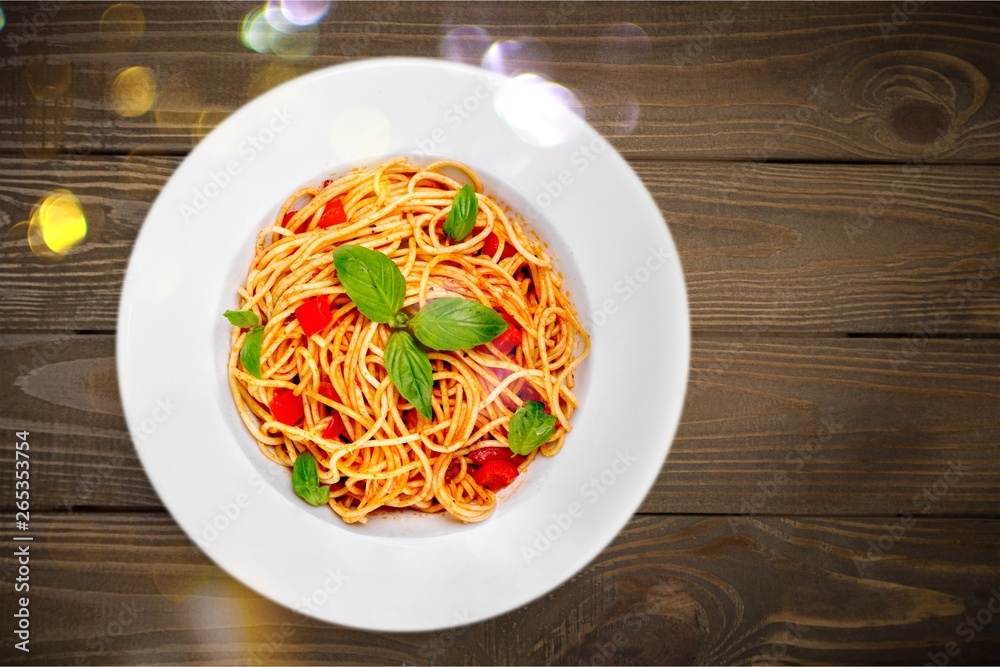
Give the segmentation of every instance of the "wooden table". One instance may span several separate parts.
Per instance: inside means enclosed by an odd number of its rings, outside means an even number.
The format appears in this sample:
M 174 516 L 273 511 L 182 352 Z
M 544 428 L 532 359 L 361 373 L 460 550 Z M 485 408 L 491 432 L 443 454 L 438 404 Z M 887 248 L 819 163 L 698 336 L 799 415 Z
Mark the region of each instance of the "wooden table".
M 239 39 L 240 22 L 253 3 L 141 3 L 142 32 L 128 6 L 101 18 L 110 3 L 3 4 L 7 23 L 0 35 L 0 222 L 4 227 L 0 265 L 0 382 L 4 441 L 2 533 L 12 545 L 15 432 L 31 431 L 31 653 L 12 649 L 15 563 L 10 545 L 2 550 L 4 663 L 628 663 L 886 663 L 979 664 L 1000 662 L 1000 264 L 1000 10 L 996 3 L 600 4 L 560 3 L 337 4 L 321 22 L 314 55 L 296 61 L 250 51 Z M 684 260 L 693 329 L 691 381 L 682 425 L 655 487 L 626 529 L 596 561 L 555 592 L 513 613 L 457 630 L 419 634 L 374 634 L 328 626 L 280 607 L 228 577 L 184 537 L 149 486 L 126 431 L 116 387 L 114 349 L 117 305 L 129 252 L 153 198 L 207 128 L 263 90 L 300 73 L 366 56 L 438 56 L 445 34 L 461 25 L 477 25 L 486 37 L 450 41 L 472 60 L 492 40 L 523 39 L 519 69 L 540 72 L 576 92 L 590 121 L 630 161 L 660 206 Z M 87 240 L 57 262 L 32 253 L 23 224 L 35 203 L 59 187 L 79 195 L 90 225 Z M 157 83 L 157 100 L 148 113 L 119 116 L 110 90 L 120 69 L 145 66 Z

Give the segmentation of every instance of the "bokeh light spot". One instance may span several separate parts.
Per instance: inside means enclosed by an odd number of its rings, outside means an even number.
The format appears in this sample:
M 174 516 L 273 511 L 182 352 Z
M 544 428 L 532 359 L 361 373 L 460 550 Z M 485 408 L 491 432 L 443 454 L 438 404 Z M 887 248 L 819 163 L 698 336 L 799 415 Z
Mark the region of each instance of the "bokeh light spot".
M 330 3 L 324 0 L 311 1 L 307 0 L 269 0 L 266 4 L 251 11 L 244 17 L 240 30 L 241 41 L 248 48 L 261 54 L 272 53 L 289 60 L 298 60 L 314 54 L 319 41 L 319 30 L 316 24 L 328 9 Z
M 263 10 L 264 17 L 271 29 L 283 32 L 291 32 L 295 30 L 297 26 L 287 18 L 281 7 L 280 0 L 267 0 Z
M 548 48 L 538 40 L 528 37 L 522 37 L 515 40 L 500 40 L 495 42 L 487 49 L 482 58 L 482 67 L 491 71 L 510 76 L 525 73 L 541 73 L 547 70 L 549 55 Z
M 28 223 L 27 234 L 27 241 L 32 252 L 36 257 L 49 260 L 55 260 L 60 258 L 61 256 L 54 253 L 46 246 L 44 242 L 39 219 L 36 209 L 33 213 Z
M 439 48 L 440 55 L 445 59 L 472 64 L 478 64 L 490 46 L 492 40 L 486 31 L 476 26 L 465 25 L 454 28 L 444 36 Z
M 561 144 L 573 136 L 580 129 L 572 115 L 583 116 L 582 107 L 573 93 L 565 88 L 534 74 L 521 74 L 505 82 L 496 93 L 494 104 L 497 114 L 507 122 L 519 137 L 533 145 L 546 147 Z
M 71 67 L 68 60 L 60 56 L 43 56 L 30 59 L 23 72 L 30 91 L 37 100 L 52 100 L 58 98 L 68 89 L 71 79 Z
M 63 255 L 84 240 L 87 234 L 87 222 L 79 201 L 73 193 L 67 190 L 57 190 L 47 196 L 32 214 L 29 224 L 28 238 L 33 250 L 37 252 L 36 247 L 39 237 L 47 250 L 58 255 Z
M 268 49 L 269 33 L 271 29 L 264 16 L 265 7 L 261 7 L 250 11 L 244 18 L 241 24 L 241 41 L 248 48 L 259 53 L 267 53 Z
M 280 11 L 287 20 L 293 24 L 300 26 L 313 25 L 322 19 L 326 14 L 330 6 L 330 0 L 280 0 Z
M 134 66 L 121 71 L 117 76 L 112 86 L 112 99 L 116 112 L 122 117 L 135 117 L 146 113 L 155 103 L 157 91 L 155 78 L 150 68 Z
M 136 5 L 129 3 L 117 3 L 107 8 L 100 19 L 99 28 L 101 36 L 108 41 L 127 45 L 132 44 L 140 39 L 144 31 L 145 22 L 142 10 Z

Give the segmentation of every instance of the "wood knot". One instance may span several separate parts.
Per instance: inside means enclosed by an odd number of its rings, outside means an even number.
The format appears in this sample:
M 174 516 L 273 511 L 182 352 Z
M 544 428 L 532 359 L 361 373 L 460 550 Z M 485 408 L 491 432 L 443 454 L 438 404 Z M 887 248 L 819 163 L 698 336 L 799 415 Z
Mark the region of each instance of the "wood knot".
M 661 575 L 616 579 L 606 598 L 615 601 L 603 607 L 599 623 L 588 623 L 585 615 L 575 634 L 577 640 L 557 656 L 550 657 L 549 662 L 576 664 L 692 664 L 697 658 L 705 642 L 709 629 L 715 625 L 706 604 L 713 610 L 717 609 L 717 593 L 712 585 L 695 576 L 691 578 Z
M 891 129 L 895 135 L 904 140 L 913 143 L 929 143 L 946 134 L 951 124 L 951 117 L 947 109 L 938 104 L 921 100 L 912 100 L 903 103 L 892 110 L 889 116 Z
M 990 90 L 989 80 L 975 65 L 961 58 L 940 52 L 921 50 L 894 50 L 877 53 L 858 61 L 841 84 L 845 95 L 862 114 L 870 119 L 872 132 L 876 141 L 891 152 L 913 153 L 924 150 L 926 145 L 941 143 L 941 153 L 946 154 L 960 143 L 961 136 L 968 122 L 983 106 Z

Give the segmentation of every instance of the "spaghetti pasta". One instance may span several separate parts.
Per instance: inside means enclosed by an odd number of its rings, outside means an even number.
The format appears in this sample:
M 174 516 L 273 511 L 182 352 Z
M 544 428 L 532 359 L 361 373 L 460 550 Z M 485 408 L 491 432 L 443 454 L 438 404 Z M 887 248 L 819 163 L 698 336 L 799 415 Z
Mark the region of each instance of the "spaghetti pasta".
M 509 424 L 518 407 L 528 400 L 540 401 L 556 421 L 551 439 L 525 457 L 510 457 L 523 472 L 539 452 L 550 457 L 561 449 L 575 408 L 574 372 L 589 351 L 589 339 L 562 287 L 562 280 L 541 243 L 525 234 L 516 215 L 483 192 L 483 183 L 472 169 L 454 161 L 440 161 L 422 168 L 399 156 L 373 168 L 356 169 L 315 187 L 303 187 L 288 198 L 273 224 L 260 231 L 245 285 L 238 290 L 241 309 L 255 314 L 262 325 L 259 379 L 241 365 L 241 352 L 249 331 L 234 327 L 228 364 L 230 388 L 242 418 L 265 457 L 287 468 L 308 451 L 318 462 L 319 483 L 330 487 L 328 505 L 347 523 L 363 522 L 378 508 L 408 508 L 424 512 L 446 512 L 464 523 L 483 520 L 495 509 L 496 494 L 476 479 L 477 449 L 508 447 Z M 348 242 L 389 256 L 406 278 L 404 309 L 411 313 L 440 297 L 465 297 L 502 313 L 521 336 L 509 353 L 497 340 L 468 350 L 428 352 L 433 373 L 432 420 L 420 415 L 389 380 L 384 355 L 392 328 L 372 321 L 359 311 L 338 280 L 331 253 Z M 448 174 L 460 175 L 475 191 L 479 206 L 473 231 L 461 241 L 451 240 L 442 229 L 462 182 Z M 319 315 L 330 322 L 307 337 L 304 304 L 316 297 L 330 310 Z M 280 393 L 282 403 L 293 402 L 294 416 L 280 419 L 275 403 Z

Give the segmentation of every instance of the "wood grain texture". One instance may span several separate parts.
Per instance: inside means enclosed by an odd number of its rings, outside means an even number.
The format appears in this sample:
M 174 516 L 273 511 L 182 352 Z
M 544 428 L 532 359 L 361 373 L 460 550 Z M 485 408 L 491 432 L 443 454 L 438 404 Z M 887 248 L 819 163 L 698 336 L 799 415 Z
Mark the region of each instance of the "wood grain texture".
M 108 2 L 5 2 L 0 52 L 0 428 L 32 432 L 31 649 L 27 655 L 2 642 L 0 664 L 1000 664 L 1000 192 L 1000 12 L 996 3 L 598 3 L 336 2 L 321 24 L 315 54 L 297 61 L 252 52 L 239 42 L 239 21 L 260 2 L 140 2 L 145 33 L 133 41 L 99 23 Z M 189 541 L 164 510 L 143 471 L 124 423 L 116 381 L 113 330 L 128 256 L 152 202 L 182 159 L 209 129 L 247 101 L 293 76 L 362 57 L 441 56 L 451 48 L 473 63 L 492 42 L 504 40 L 509 71 L 541 73 L 575 92 L 587 119 L 629 159 L 668 221 L 684 266 L 694 335 L 688 396 L 682 424 L 656 484 L 637 515 L 597 560 L 557 590 L 500 618 L 440 633 L 375 634 L 330 626 L 277 606 L 229 577 Z M 22 221 L 49 191 L 67 186 L 82 199 L 89 225 L 87 241 L 60 261 L 39 259 L 29 250 Z M 111 82 L 127 66 L 148 67 L 157 82 L 157 103 L 146 113 L 130 119 L 115 114 Z M 0 617 L 12 618 L 16 560 L 0 551 Z M 628 307 L 620 284 L 592 297 Z M 483 38 L 443 39 L 462 25 L 481 27 Z M 0 537 L 10 545 L 14 518 L 0 506 Z M 13 465 L 2 465 L 0 489 L 13 487 Z
M 445 35 L 459 25 L 477 25 L 489 36 L 455 43 L 467 61 L 475 63 L 492 40 L 521 39 L 527 46 L 506 59 L 510 72 L 537 71 L 576 91 L 588 119 L 627 155 L 679 159 L 909 160 L 930 152 L 931 160 L 993 162 L 1000 160 L 1000 99 L 993 87 L 1000 77 L 995 51 L 1000 32 L 1000 16 L 992 3 L 911 3 L 906 10 L 879 3 L 734 3 L 728 4 L 588 3 L 571 1 L 559 3 L 337 3 L 321 24 L 315 55 L 294 62 L 250 51 L 239 42 L 239 22 L 251 8 L 241 3 L 139 3 L 145 15 L 145 33 L 136 41 L 105 38 L 98 28 L 104 4 L 66 2 L 41 11 L 34 3 L 5 3 L 8 26 L 0 46 L 0 150 L 22 152 L 127 152 L 136 148 L 187 152 L 204 109 L 213 117 L 231 112 L 262 91 L 291 76 L 360 57 L 395 56 L 440 57 Z M 152 68 L 161 91 L 155 109 L 137 118 L 119 118 L 108 94 L 117 73 L 128 64 Z M 629 22 L 641 30 L 618 27 Z
M 968 635 L 966 618 L 987 610 L 992 598 L 1000 599 L 1000 521 L 922 518 L 887 542 L 891 524 L 879 519 L 793 519 L 770 516 L 733 525 L 723 517 L 636 517 L 594 563 L 553 593 L 502 617 L 449 631 L 412 634 L 376 634 L 325 625 L 278 606 L 231 579 L 192 545 L 168 516 L 159 514 L 36 514 L 31 577 L 32 653 L 15 655 L 7 642 L 0 651 L 4 663 L 33 664 L 770 664 L 923 664 L 952 641 L 961 651 L 949 664 L 987 664 L 1000 659 L 1000 620 Z M 3 614 L 13 613 L 10 577 L 4 576 Z M 10 573 L 15 563 L 5 550 L 0 567 Z M 9 541 L 10 516 L 4 517 L 2 534 Z M 880 539 L 889 546 L 883 553 L 873 549 Z M 340 571 L 349 587 L 351 573 Z
M 936 166 L 918 170 L 900 166 L 720 164 L 638 162 L 635 167 L 669 223 L 685 270 L 693 331 L 714 331 L 898 333 L 999 333 L 1000 320 L 1000 166 Z M 120 290 L 132 244 L 155 196 L 180 162 L 180 158 L 143 156 L 31 159 L 0 156 L 0 170 L 7 174 L 0 188 L 0 216 L 5 227 L 0 256 L 0 314 L 5 330 L 114 330 Z M 58 262 L 35 258 L 26 240 L 26 226 L 15 227 L 49 191 L 67 186 L 81 198 L 90 225 L 87 241 Z M 592 297 L 597 304 L 609 299 L 626 308 L 627 284 L 610 284 Z M 648 259 L 648 248 L 635 248 L 637 269 Z
M 1000 416 L 995 409 L 1000 393 L 1000 341 L 928 340 L 910 356 L 902 354 L 899 340 L 845 339 L 809 340 L 792 339 L 760 340 L 751 335 L 724 339 L 694 339 L 688 399 L 679 432 L 655 487 L 641 509 L 645 512 L 844 515 L 849 514 L 1000 514 Z M 28 429 L 32 434 L 34 464 L 44 472 L 46 483 L 34 493 L 35 509 L 75 507 L 159 507 L 127 436 L 116 389 L 112 336 L 7 336 L 0 336 L 0 386 L 10 387 L 0 425 L 8 430 Z M 184 397 L 166 397 L 169 403 L 182 407 Z M 3 468 L 0 479 L 12 480 L 12 469 Z

